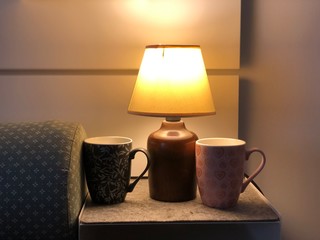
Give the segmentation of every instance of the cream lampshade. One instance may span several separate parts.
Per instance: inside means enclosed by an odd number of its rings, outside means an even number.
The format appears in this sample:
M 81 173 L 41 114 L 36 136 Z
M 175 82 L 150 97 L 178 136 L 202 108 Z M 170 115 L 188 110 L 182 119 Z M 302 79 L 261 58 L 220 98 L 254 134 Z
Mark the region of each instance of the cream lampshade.
M 151 116 L 160 116 L 165 117 L 172 116 L 176 117 L 195 116 L 215 114 L 215 109 L 213 104 L 211 92 L 200 47 L 195 45 L 152 45 L 146 47 L 133 93 L 128 110 L 130 113 Z
M 195 141 L 199 138 L 193 133 L 186 129 L 181 117 L 201 116 L 215 114 L 215 109 L 203 59 L 200 46 L 196 45 L 150 45 L 146 47 L 128 109 L 128 113 L 149 116 L 165 117 L 166 119 L 162 124 L 161 128 L 150 135 L 148 139 L 148 149 L 151 159 L 151 165 L 149 171 L 149 188 L 151 198 L 162 201 L 184 201 L 193 199 L 196 195 L 195 160 Z

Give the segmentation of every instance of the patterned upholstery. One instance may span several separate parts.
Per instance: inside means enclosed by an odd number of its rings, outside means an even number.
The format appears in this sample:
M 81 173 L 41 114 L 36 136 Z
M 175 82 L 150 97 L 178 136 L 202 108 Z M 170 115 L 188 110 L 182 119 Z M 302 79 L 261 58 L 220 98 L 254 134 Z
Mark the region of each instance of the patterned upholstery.
M 77 239 L 78 216 L 86 193 L 81 158 L 83 141 L 86 136 L 83 128 L 80 124 L 55 121 L 45 122 L 17 123 L 0 123 L 0 239 L 13 240 L 17 239 L 22 240 L 53 239 L 57 240 L 68 239 Z

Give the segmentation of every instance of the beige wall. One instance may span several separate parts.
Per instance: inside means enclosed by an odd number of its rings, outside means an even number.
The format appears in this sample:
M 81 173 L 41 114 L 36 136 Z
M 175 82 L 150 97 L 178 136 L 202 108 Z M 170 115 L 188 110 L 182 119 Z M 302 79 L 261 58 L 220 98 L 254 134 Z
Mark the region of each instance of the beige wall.
M 282 216 L 282 234 L 284 240 L 312 240 L 319 239 L 320 194 L 319 185 L 320 179 L 319 175 L 320 165 L 319 149 L 320 143 L 320 97 L 319 93 L 320 85 L 320 32 L 318 27 L 320 20 L 320 1 L 290 0 L 253 0 L 243 1 L 242 12 L 242 43 L 240 81 L 240 137 L 247 139 L 250 144 L 255 144 L 262 148 L 266 151 L 268 162 L 264 173 L 256 179 L 266 195 L 280 212 Z
M 233 69 L 239 67 L 240 6 L 241 0 L 230 0 L 226 1 L 218 0 L 127 0 L 123 1 L 115 0 L 53 0 L 49 1 L 29 0 L 13 1 L 1 0 L 0 17 L 1 40 L 0 49 L 0 69 L 115 69 L 138 69 L 143 53 L 142 48 L 148 44 L 197 44 L 201 45 L 207 68 L 214 69 Z
M 53 0 L 49 1 L 27 0 L 17 1 L 5 0 L 0 2 L 0 121 L 35 121 L 53 119 L 82 122 L 89 136 L 114 135 L 125 135 L 134 139 L 134 147 L 145 146 L 148 135 L 160 127 L 162 119 L 136 116 L 127 114 L 127 108 L 145 45 L 162 43 L 177 44 L 200 44 L 206 65 L 209 70 L 209 78 L 217 111 L 215 116 L 184 119 L 188 128 L 197 133 L 199 137 L 219 136 L 238 137 L 238 75 L 240 48 L 240 0 L 174 0 L 128 0 L 124 1 L 112 0 Z M 144 163 L 138 159 L 133 162 L 133 174 L 137 176 Z

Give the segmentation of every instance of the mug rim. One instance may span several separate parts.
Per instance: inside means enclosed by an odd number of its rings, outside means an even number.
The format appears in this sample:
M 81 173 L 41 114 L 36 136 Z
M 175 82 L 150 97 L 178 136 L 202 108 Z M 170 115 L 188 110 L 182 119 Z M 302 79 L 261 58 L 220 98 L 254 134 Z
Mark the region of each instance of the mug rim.
M 128 137 L 118 136 L 101 136 L 99 137 L 93 137 L 85 139 L 84 141 L 86 144 L 99 145 L 115 145 L 128 144 L 133 142 L 133 140 L 132 139 Z
M 246 144 L 247 143 L 243 140 L 234 138 L 227 138 L 215 137 L 213 138 L 206 138 L 198 139 L 196 142 L 197 145 L 211 147 L 226 147 L 241 146 Z

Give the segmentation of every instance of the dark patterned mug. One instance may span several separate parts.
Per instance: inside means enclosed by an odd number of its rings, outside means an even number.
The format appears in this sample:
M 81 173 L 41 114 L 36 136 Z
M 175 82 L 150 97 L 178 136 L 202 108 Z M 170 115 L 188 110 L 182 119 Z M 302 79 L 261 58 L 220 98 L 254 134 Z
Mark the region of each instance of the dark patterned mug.
M 99 137 L 89 138 L 84 141 L 84 161 L 86 177 L 89 192 L 93 202 L 99 203 L 112 204 L 124 202 L 127 192 L 132 192 L 138 182 L 148 170 L 150 164 L 149 161 L 149 155 L 146 149 L 142 148 L 136 148 L 132 150 L 132 139 L 126 137 L 114 136 L 107 136 L 103 137 Z M 131 162 L 137 152 L 141 152 L 146 155 L 147 162 L 146 166 L 141 175 L 130 184 L 131 172 Z
M 203 204 L 210 207 L 219 208 L 228 208 L 233 207 L 237 203 L 240 193 L 244 192 L 247 186 L 262 170 L 266 162 L 265 154 L 261 150 L 254 148 L 255 149 L 246 150 L 244 141 L 238 139 L 224 138 L 205 138 L 196 141 L 196 172 L 198 187 Z M 261 162 L 257 169 L 244 181 L 244 168 L 245 160 L 248 160 L 250 156 L 253 152 L 257 152 L 261 154 Z

